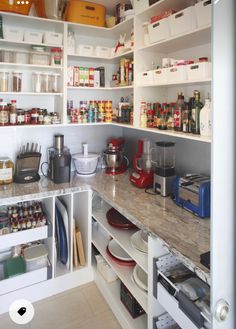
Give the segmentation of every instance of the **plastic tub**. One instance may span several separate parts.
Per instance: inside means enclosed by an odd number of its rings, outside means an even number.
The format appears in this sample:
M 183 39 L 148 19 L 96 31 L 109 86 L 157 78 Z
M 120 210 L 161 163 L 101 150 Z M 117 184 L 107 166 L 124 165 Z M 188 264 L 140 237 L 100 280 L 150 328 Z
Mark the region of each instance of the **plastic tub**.
M 6 49 L 2 49 L 1 51 L 0 49 L 0 61 L 6 63 L 11 63 L 13 62 L 14 52 L 11 50 Z
M 34 31 L 25 31 L 24 34 L 24 41 L 30 43 L 40 43 L 38 44 L 42 43 L 42 39 L 43 37 L 42 33 Z
M 49 80 L 49 92 L 55 93 L 59 93 L 59 84 L 60 74 L 58 73 L 52 73 L 51 75 L 50 73 Z
M 74 154 L 73 157 L 74 162 L 76 170 L 77 175 L 82 176 L 87 176 L 95 174 L 98 163 L 98 160 L 100 156 L 99 154 L 88 154 L 88 144 L 83 144 L 83 154 Z
M 34 72 L 33 75 L 33 91 L 37 93 L 40 93 L 42 90 L 41 86 L 42 82 L 42 77 L 41 72 Z
M 14 63 L 23 64 L 29 64 L 29 53 L 27 52 L 22 51 L 18 50 L 20 51 L 15 51 L 13 54 L 13 61 Z
M 50 32 L 45 32 L 43 36 L 43 43 L 47 44 L 58 45 L 58 46 L 62 45 L 63 37 L 64 36 L 60 33 Z
M 45 246 L 46 245 L 40 244 L 38 245 L 34 245 L 24 249 L 24 256 L 26 267 L 26 271 L 28 272 L 43 268 L 43 267 L 47 267 L 48 260 L 47 262 L 47 260 L 48 252 Z

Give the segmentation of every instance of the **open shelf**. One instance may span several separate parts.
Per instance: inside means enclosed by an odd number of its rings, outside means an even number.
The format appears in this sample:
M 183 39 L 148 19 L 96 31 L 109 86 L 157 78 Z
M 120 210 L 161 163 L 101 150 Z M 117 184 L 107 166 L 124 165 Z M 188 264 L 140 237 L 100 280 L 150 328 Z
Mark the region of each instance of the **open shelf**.
M 67 89 L 70 90 L 97 90 L 101 91 L 100 90 L 107 91 L 120 90 L 131 89 L 135 88 L 133 86 L 129 86 L 113 87 L 77 87 L 67 86 Z
M 6 63 L 0 62 L 0 67 L 4 67 L 4 69 L 7 68 L 12 69 L 10 68 L 18 69 L 22 69 L 20 70 L 27 69 L 39 69 L 56 70 L 63 70 L 63 67 L 61 66 L 42 65 L 25 64 L 15 63 Z
M 94 265 L 94 279 L 96 284 L 104 298 L 122 326 L 123 328 L 130 329 L 147 329 L 147 315 L 145 314 L 135 319 L 133 319 L 124 306 L 120 300 L 119 295 L 120 297 L 120 280 L 116 280 L 115 282 L 111 283 L 107 283 L 103 278 L 98 272 Z
M 133 234 L 137 231 L 136 229 L 132 230 L 122 230 L 112 227 L 107 221 L 106 215 L 107 211 L 112 207 L 107 204 L 106 202 L 102 203 L 102 208 L 98 207 L 96 209 L 96 203 L 93 212 L 93 216 L 96 220 L 112 238 L 114 238 L 118 243 L 145 272 L 148 273 L 148 258 L 147 254 L 144 254 L 138 251 L 132 247 L 131 240 L 130 241 L 132 234 Z
M 99 230 L 99 224 L 95 224 L 97 225 L 93 225 L 92 236 L 92 242 L 97 249 L 101 254 L 103 257 L 112 268 L 117 275 L 127 288 L 132 294 L 140 304 L 142 306 L 146 313 L 148 312 L 148 308 L 147 304 L 148 302 L 147 293 L 146 293 L 140 289 L 138 287 L 134 282 L 132 279 L 132 275 L 134 267 L 124 266 L 116 264 L 107 254 L 106 252 L 106 248 L 109 241 L 103 234 L 101 230 Z
M 33 46 L 31 45 L 37 46 L 41 46 L 53 48 L 53 47 L 58 48 L 64 48 L 64 46 L 62 45 L 49 44 L 41 43 L 36 43 L 21 41 L 17 41 L 5 39 L 0 39 L 0 43 L 10 44 L 27 45 Z
M 177 82 L 173 83 L 173 82 L 163 84 L 159 84 L 141 85 L 136 86 L 136 87 L 141 88 L 147 88 L 158 87 L 179 86 L 185 86 L 185 85 L 189 86 L 196 85 L 200 85 L 211 84 L 212 80 L 213 79 L 205 79 L 203 80 L 187 80 L 183 82 Z

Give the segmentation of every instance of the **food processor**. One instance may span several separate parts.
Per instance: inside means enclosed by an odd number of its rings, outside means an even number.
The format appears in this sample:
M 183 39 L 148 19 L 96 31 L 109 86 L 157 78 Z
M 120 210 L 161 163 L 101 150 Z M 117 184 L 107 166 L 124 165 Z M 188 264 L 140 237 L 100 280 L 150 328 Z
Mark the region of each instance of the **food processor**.
M 130 176 L 130 181 L 136 186 L 140 188 L 146 188 L 153 185 L 153 170 L 151 153 L 152 151 L 151 145 L 151 141 L 146 139 L 142 139 L 138 141 L 138 151 L 133 160 L 133 166 L 134 168 Z
M 127 169 L 129 164 L 129 160 L 124 155 L 124 146 L 125 140 L 122 138 L 109 138 L 107 141 L 107 148 L 104 152 L 104 159 L 106 167 L 106 173 L 111 175 L 115 175 L 124 173 Z
M 98 154 L 92 153 L 88 153 L 88 145 L 89 144 L 85 143 L 83 145 L 83 153 L 81 154 L 74 154 L 73 157 L 74 163 L 76 170 L 76 174 L 81 177 L 83 177 L 92 176 L 96 174 L 96 170 L 97 168 L 98 162 L 100 155 Z
M 171 194 L 173 190 L 173 186 L 175 178 L 175 143 L 162 141 L 164 142 L 157 142 L 155 150 L 156 152 L 155 161 L 152 161 L 155 163 L 154 182 L 154 191 L 158 193 L 162 196 L 165 197 Z

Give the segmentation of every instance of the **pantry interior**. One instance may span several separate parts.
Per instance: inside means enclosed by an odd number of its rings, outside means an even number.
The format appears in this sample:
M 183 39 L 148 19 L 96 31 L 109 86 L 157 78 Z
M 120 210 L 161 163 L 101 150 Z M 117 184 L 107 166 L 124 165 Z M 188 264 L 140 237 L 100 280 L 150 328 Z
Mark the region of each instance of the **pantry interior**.
M 103 151 L 109 137 L 125 137 L 125 153 L 131 163 L 136 152 L 138 139 L 147 138 L 153 141 L 170 141 L 176 143 L 176 171 L 181 175 L 191 171 L 207 175 L 217 182 L 223 182 L 217 178 L 220 173 L 216 163 L 219 159 L 212 152 L 212 143 L 215 148 L 223 144 L 214 132 L 213 137 L 168 129 L 162 130 L 154 126 L 154 120 L 148 128 L 148 116 L 146 120 L 146 127 L 142 122 L 142 102 L 151 103 L 169 104 L 176 101 L 178 93 L 182 92 L 187 100 L 193 96 L 194 89 L 199 91 L 203 102 L 208 97 L 212 98 L 212 59 L 220 61 L 224 53 L 216 55 L 216 50 L 212 45 L 212 40 L 217 30 L 219 40 L 215 38 L 215 47 L 219 46 L 223 32 L 212 27 L 211 11 L 213 6 L 210 1 L 201 1 L 194 7 L 192 0 L 160 0 L 149 6 L 149 1 L 134 1 L 135 14 L 127 17 L 124 21 L 110 28 L 68 22 L 31 16 L 25 16 L 2 12 L 3 37 L 0 41 L 2 56 L 15 56 L 6 61 L 2 58 L 0 75 L 9 77 L 7 91 L 0 80 L 0 95 L 4 102 L 16 101 L 17 107 L 24 112 L 24 119 L 26 110 L 38 108 L 47 112 L 38 113 L 44 118 L 36 125 L 30 122 L 21 124 L 5 125 L 0 126 L 0 145 L 1 155 L 14 159 L 21 146 L 29 142 L 38 142 L 41 146 L 42 162 L 47 161 L 47 149 L 53 144 L 53 136 L 57 133 L 63 134 L 72 154 L 81 152 L 82 142 L 87 142 L 91 150 L 98 153 Z M 6 305 L 1 307 L 1 313 L 7 312 L 8 304 L 23 293 L 27 296 L 34 294 L 33 301 L 44 298 L 50 295 L 90 281 L 94 279 L 120 322 L 123 328 L 159 328 L 157 323 L 168 329 L 168 321 L 177 322 L 180 328 L 200 328 L 196 323 L 164 298 L 162 306 L 153 294 L 154 274 L 153 259 L 162 254 L 161 247 L 156 239 L 150 238 L 148 260 L 134 252 L 131 256 L 148 272 L 148 290 L 147 296 L 133 289 L 133 283 L 126 278 L 131 274 L 112 266 L 120 280 L 126 284 L 145 311 L 145 315 L 133 320 L 120 305 L 116 310 L 118 288 L 104 283 L 93 270 L 94 264 L 92 243 L 105 259 L 102 233 L 111 236 L 127 249 L 125 237 L 121 237 L 111 230 L 104 221 L 104 214 L 110 206 L 117 206 L 110 200 L 102 200 L 98 193 L 92 203 L 92 190 L 67 190 L 62 193 L 38 195 L 38 200 L 42 200 L 48 215 L 52 219 L 51 227 L 41 229 L 41 232 L 26 231 L 16 237 L 0 236 L 0 249 L 40 239 L 48 246 L 50 267 L 39 271 L 35 276 L 26 275 L 11 281 L 11 288 L 5 280 L 0 281 L 1 291 L 0 301 L 4 301 Z M 66 204 L 70 220 L 77 219 L 84 239 L 86 266 L 75 271 L 73 265 L 73 253 L 70 251 L 70 264 L 66 269 L 57 265 L 55 258 L 55 248 L 53 240 L 55 235 L 55 203 L 57 198 Z M 89 120 L 89 115 L 83 117 L 84 111 L 76 111 L 84 103 L 90 104 L 94 100 L 101 103 L 105 100 L 107 107 L 117 108 L 116 118 L 110 116 Z M 161 36 L 151 30 L 156 22 L 150 23 L 150 18 L 170 10 L 187 13 L 186 21 L 176 27 L 169 17 L 161 20 Z M 99 68 L 100 75 L 95 85 L 95 73 L 92 84 L 71 82 L 72 67 Z M 219 269 L 215 262 L 212 272 L 206 271 L 209 280 L 215 277 L 211 294 L 213 304 L 220 298 L 232 301 L 232 296 L 215 293 L 216 288 L 220 288 L 219 279 Z M 116 80 L 120 64 L 123 58 L 130 64 L 129 68 L 133 71 L 124 82 Z M 47 32 L 53 32 L 61 36 L 61 41 L 29 39 L 26 37 L 36 37 Z M 216 235 L 219 239 L 219 225 L 217 221 L 211 229 L 212 239 L 211 249 L 217 251 Z M 127 51 L 115 54 L 114 49 L 120 39 L 126 33 Z M 187 65 L 179 65 L 163 68 L 163 59 L 174 59 L 188 61 Z M 213 196 L 212 217 L 223 213 L 216 206 L 217 200 L 221 199 L 224 189 Z M 115 7 L 120 1 L 98 1 L 105 6 L 108 14 L 113 15 Z M 2 198 L 1 205 L 11 205 L 17 198 L 10 190 L 7 203 Z M 219 127 L 219 114 L 214 113 L 213 131 Z M 214 328 L 218 329 L 218 324 L 211 314 L 209 321 Z M 222 324 L 228 329 L 233 322 L 233 316 Z M 76 47 L 71 49 L 70 39 L 72 35 L 76 38 Z M 123 106 L 129 111 L 123 117 L 118 110 Z M 4 28 L 10 33 L 17 33 L 17 37 L 4 35 Z M 217 20 L 222 9 L 217 7 L 214 14 Z M 60 59 L 59 64 L 52 61 L 56 52 Z M 228 168 L 227 160 L 230 156 L 226 153 L 223 167 Z M 197 17 L 197 5 L 203 7 Z M 37 48 L 46 47 L 41 55 Z M 69 225 L 70 234 L 73 235 L 73 225 Z M 224 152 L 229 152 L 229 145 L 225 146 Z M 224 263 L 225 268 L 231 269 L 231 265 Z M 73 249 L 73 242 L 70 237 L 70 248 Z M 45 279 L 37 282 L 38 275 Z M 30 196 L 29 188 L 24 194 Z M 26 202 L 33 199 L 23 197 Z M 204 328 L 208 328 L 209 324 L 204 323 Z M 102 203 L 106 208 L 99 209 Z M 104 73 L 104 82 L 100 79 Z M 208 284 L 213 283 L 203 279 Z M 151 25 L 148 30 L 147 22 Z

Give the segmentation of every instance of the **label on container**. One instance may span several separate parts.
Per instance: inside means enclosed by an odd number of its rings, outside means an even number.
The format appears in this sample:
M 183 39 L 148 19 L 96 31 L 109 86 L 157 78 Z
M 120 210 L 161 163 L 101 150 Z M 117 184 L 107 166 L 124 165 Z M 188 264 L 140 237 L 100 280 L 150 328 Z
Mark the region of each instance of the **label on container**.
M 8 111 L 2 111 L 4 110 L 0 111 L 0 124 L 3 125 L 8 124 L 9 120 L 8 122 Z
M 7 168 L 5 169 L 0 169 L 0 181 L 8 181 L 12 180 L 13 174 L 12 168 L 7 169 Z
M 15 113 L 11 113 L 10 116 L 10 124 L 12 125 L 16 125 L 17 121 L 17 114 Z

